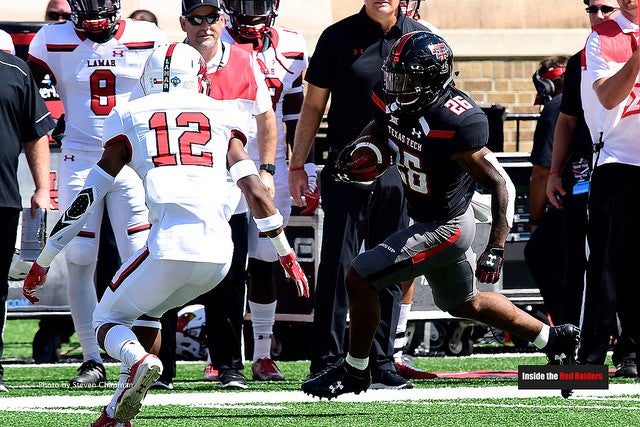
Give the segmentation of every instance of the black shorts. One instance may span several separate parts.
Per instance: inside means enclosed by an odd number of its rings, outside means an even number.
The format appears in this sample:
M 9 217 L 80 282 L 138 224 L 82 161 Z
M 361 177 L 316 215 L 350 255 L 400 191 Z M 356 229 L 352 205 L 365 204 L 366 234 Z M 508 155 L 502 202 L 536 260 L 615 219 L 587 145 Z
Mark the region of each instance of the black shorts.
M 432 289 L 435 303 L 440 309 L 447 311 L 471 299 L 477 292 L 474 277 L 474 256 L 471 247 L 475 234 L 475 221 L 471 207 L 462 215 L 442 223 L 415 223 L 407 228 L 391 235 L 382 243 L 370 250 L 359 254 L 352 263 L 352 267 L 363 277 L 373 284 L 379 290 L 396 283 L 424 275 Z

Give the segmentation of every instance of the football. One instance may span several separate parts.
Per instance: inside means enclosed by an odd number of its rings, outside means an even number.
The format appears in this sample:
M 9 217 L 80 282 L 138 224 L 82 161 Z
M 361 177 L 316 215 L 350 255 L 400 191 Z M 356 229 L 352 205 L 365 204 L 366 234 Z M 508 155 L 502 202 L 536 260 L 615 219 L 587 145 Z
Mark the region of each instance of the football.
M 344 181 L 366 182 L 374 180 L 384 173 L 390 166 L 392 152 L 383 139 L 369 135 L 362 135 L 354 141 L 347 145 L 339 155 L 336 161 L 336 171 L 339 178 Z

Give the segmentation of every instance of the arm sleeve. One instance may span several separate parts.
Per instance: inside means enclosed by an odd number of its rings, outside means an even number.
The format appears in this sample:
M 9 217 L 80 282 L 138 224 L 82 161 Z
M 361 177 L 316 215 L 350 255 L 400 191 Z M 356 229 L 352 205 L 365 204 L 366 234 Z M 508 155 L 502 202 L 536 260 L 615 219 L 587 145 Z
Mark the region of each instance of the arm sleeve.
M 63 213 L 51 232 L 46 244 L 47 253 L 52 253 L 57 254 L 78 234 L 86 222 L 89 214 L 93 212 L 95 204 L 104 197 L 112 184 L 115 178 L 110 175 L 95 164 L 90 171 L 85 182 L 83 189 L 78 193 L 68 209 Z M 44 265 L 38 260 L 38 264 Z

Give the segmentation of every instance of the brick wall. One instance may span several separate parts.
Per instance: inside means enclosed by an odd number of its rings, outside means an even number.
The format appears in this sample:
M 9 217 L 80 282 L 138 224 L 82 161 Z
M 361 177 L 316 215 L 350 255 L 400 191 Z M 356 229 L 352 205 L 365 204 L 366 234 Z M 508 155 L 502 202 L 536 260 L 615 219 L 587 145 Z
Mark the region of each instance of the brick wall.
M 508 113 L 539 113 L 539 107 L 533 105 L 536 93 L 532 80 L 532 75 L 540 62 L 536 60 L 517 58 L 510 59 L 498 58 L 488 60 L 480 59 L 463 59 L 455 59 L 454 69 L 461 72 L 456 81 L 458 87 L 469 94 L 477 102 L 483 104 L 498 104 L 506 107 Z M 519 149 L 516 149 L 516 121 L 506 121 L 504 125 L 504 151 L 530 151 L 536 121 L 520 121 L 520 130 Z

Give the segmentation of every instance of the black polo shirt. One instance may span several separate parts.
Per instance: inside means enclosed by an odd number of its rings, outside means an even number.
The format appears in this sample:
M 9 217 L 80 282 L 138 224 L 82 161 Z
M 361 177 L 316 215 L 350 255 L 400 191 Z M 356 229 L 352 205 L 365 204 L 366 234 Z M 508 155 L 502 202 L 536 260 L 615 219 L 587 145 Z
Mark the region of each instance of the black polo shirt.
M 392 45 L 404 34 L 414 31 L 429 31 L 413 19 L 407 19 L 401 13 L 394 27 L 384 34 L 379 24 L 369 18 L 363 6 L 359 13 L 350 16 L 328 27 L 320 36 L 306 72 L 305 80 L 318 87 L 330 90 L 331 95 L 328 121 L 327 142 L 332 151 L 339 150 L 356 137 L 373 118 L 371 95 L 374 85 L 381 80 L 381 67 Z
M 584 155 L 590 153 L 592 149 L 592 144 L 590 134 L 584 118 L 584 113 L 582 103 L 580 90 L 582 73 L 581 60 L 581 56 L 584 55 L 584 51 L 580 51 L 572 56 L 568 61 L 564 76 L 563 96 L 559 111 L 570 116 L 576 117 L 578 120 L 577 126 L 572 139 L 572 149 Z
M 55 126 L 53 121 L 40 95 L 26 63 L 13 55 L 0 51 L 0 75 L 3 79 L 0 88 L 0 207 L 22 208 L 17 178 L 18 158 L 22 148 L 22 143 L 32 141 L 44 135 Z

